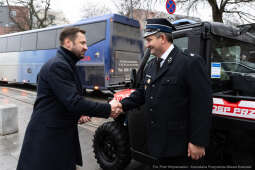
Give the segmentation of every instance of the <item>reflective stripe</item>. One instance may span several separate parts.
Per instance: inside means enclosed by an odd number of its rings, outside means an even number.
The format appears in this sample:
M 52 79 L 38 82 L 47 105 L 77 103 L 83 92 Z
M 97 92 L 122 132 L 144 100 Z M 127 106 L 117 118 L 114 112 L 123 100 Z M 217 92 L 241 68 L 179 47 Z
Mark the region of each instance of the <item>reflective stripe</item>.
M 217 98 L 213 98 L 213 103 L 215 104 L 219 104 L 224 105 L 224 103 L 223 99 Z
M 240 107 L 244 107 L 255 108 L 255 102 L 253 101 L 241 101 L 238 106 Z

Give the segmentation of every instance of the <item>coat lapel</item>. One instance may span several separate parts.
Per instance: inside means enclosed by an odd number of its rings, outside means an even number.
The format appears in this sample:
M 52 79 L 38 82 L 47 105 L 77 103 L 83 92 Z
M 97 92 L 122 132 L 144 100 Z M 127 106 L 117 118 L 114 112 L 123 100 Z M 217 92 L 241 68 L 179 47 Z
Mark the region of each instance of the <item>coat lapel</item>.
M 164 63 L 157 74 L 156 75 L 154 79 L 152 80 L 152 84 L 153 83 L 158 79 L 169 69 L 169 65 L 173 62 L 175 57 L 177 56 L 175 55 L 179 52 L 178 51 L 177 47 L 174 47 L 173 49 L 164 62 Z

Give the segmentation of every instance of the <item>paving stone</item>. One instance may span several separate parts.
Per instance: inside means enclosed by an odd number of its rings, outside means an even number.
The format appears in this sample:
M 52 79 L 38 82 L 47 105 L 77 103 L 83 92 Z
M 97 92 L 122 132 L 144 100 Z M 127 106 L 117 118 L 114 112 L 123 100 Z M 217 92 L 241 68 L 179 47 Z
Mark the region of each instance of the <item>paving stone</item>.
M 3 155 L 1 156 L 0 154 L 0 164 L 1 170 L 10 170 L 14 169 L 13 170 L 15 169 L 17 164 L 17 160 L 11 156 L 9 155 Z

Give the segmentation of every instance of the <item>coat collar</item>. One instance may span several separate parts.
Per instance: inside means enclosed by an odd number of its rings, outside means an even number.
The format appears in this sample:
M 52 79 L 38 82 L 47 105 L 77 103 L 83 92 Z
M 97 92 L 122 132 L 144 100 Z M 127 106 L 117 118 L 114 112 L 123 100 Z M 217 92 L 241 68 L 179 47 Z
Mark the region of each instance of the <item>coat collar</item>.
M 169 65 L 173 63 L 175 59 L 177 54 L 179 53 L 179 49 L 175 46 L 166 59 L 166 60 L 163 65 L 159 71 L 156 75 L 154 79 L 153 79 L 151 83 L 153 83 L 159 78 L 169 69 Z
M 71 66 L 73 70 L 76 70 L 75 64 L 81 59 L 79 58 L 78 58 L 75 54 L 61 46 L 61 48 L 60 46 L 57 53 L 59 56 L 63 56 L 63 57 Z M 79 72 L 74 71 L 77 72 L 74 75 L 74 79 L 75 77 L 77 87 L 80 93 L 82 94 L 82 87 L 80 79 L 78 74 L 77 73 Z
M 160 66 L 162 67 L 167 58 L 171 52 L 174 48 L 174 46 L 175 45 L 171 44 L 170 45 L 168 48 L 160 58 L 163 59 Z
M 67 61 L 69 63 L 73 66 L 75 66 L 75 64 L 82 58 L 77 57 L 74 53 L 61 46 L 58 48 L 58 49 L 57 53 L 64 57 Z

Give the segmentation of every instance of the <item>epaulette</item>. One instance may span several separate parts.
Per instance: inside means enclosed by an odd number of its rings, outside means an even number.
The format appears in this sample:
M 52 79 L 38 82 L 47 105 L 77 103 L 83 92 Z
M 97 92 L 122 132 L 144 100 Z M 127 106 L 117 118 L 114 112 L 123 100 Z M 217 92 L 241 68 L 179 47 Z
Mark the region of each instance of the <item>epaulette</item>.
M 194 58 L 194 59 L 199 59 L 197 58 L 201 59 L 202 64 L 206 64 L 205 59 L 199 55 L 192 53 L 188 50 L 186 48 L 186 51 L 185 49 L 183 53 L 187 56 L 190 57 L 190 56 Z M 194 56 L 195 56 L 196 57 L 194 57 Z
M 188 49 L 186 49 L 182 52 L 187 56 L 195 56 L 195 54 L 190 52 Z

